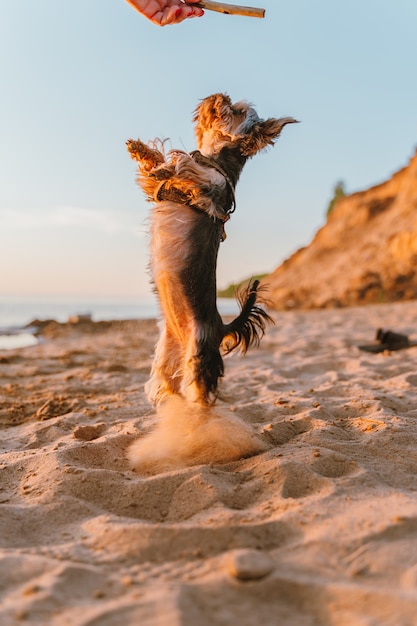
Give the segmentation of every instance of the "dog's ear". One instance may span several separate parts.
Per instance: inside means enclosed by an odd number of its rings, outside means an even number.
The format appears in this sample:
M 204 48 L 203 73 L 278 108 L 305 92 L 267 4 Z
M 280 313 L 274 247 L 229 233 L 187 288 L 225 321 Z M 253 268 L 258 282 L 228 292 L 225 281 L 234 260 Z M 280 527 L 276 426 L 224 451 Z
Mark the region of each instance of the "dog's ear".
M 193 120 L 195 124 L 195 133 L 198 146 L 201 146 L 204 134 L 208 130 L 214 128 L 217 120 L 225 120 L 229 116 L 231 117 L 232 102 L 228 94 L 216 93 L 202 100 L 195 110 Z
M 266 147 L 274 144 L 274 142 L 280 134 L 286 124 L 297 123 L 296 119 L 289 117 L 286 117 L 278 119 L 270 118 L 266 120 L 255 123 L 248 134 L 239 141 L 242 155 L 249 157 L 253 156 L 258 152 Z

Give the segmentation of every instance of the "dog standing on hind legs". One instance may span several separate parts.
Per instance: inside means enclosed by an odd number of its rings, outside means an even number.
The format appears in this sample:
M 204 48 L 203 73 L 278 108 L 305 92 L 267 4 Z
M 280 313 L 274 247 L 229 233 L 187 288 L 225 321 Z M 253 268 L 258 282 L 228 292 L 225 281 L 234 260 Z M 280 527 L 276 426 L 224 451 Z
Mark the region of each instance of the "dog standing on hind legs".
M 155 142 L 149 145 L 129 139 L 127 146 L 132 158 L 138 162 L 138 183 L 154 206 L 151 212 L 151 235 L 150 268 L 162 315 L 161 326 L 150 379 L 146 386 L 147 397 L 158 406 L 159 422 L 155 431 L 134 443 L 128 454 L 134 467 L 159 471 L 182 465 L 209 462 L 226 462 L 264 450 L 266 445 L 251 432 L 246 425 L 235 417 L 225 416 L 211 408 L 217 396 L 218 383 L 224 372 L 222 355 L 236 349 L 245 352 L 251 345 L 259 343 L 270 317 L 259 304 L 259 281 L 253 281 L 239 297 L 241 312 L 230 324 L 224 324 L 218 312 L 216 302 L 216 269 L 219 244 L 225 237 L 224 225 L 235 208 L 235 187 L 246 161 L 264 148 L 273 144 L 285 125 L 296 121 L 292 117 L 260 119 L 252 106 L 244 101 L 233 104 L 227 95 L 218 93 L 203 99 L 195 111 L 194 120 L 198 150 L 190 153 L 174 150 L 165 155 Z

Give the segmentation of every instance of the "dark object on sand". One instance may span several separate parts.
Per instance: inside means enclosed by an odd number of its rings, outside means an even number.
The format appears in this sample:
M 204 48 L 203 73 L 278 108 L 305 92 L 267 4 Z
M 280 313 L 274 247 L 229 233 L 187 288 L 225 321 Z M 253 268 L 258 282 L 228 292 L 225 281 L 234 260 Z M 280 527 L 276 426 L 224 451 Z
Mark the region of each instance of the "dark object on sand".
M 387 351 L 394 351 L 417 346 L 417 342 L 410 341 L 407 335 L 402 334 L 379 328 L 376 333 L 375 342 L 376 343 L 358 346 L 359 349 L 369 352 L 376 353 Z

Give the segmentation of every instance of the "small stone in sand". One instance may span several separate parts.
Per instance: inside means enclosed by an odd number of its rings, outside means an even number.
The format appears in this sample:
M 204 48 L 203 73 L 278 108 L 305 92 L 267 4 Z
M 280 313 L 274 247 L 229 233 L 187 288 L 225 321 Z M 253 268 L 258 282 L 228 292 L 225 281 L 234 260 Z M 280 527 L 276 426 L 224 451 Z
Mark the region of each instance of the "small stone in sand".
M 227 570 L 232 576 L 241 580 L 252 580 L 264 578 L 274 570 L 274 563 L 270 557 L 259 550 L 249 549 L 241 549 L 233 551 L 227 555 Z

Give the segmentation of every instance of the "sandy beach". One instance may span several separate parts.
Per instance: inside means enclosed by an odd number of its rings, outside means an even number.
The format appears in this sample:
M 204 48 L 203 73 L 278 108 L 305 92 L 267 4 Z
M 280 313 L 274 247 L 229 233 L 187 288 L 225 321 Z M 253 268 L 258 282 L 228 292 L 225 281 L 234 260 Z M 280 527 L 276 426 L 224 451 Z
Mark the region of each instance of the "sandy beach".
M 4 626 L 24 624 L 62 626 L 254 626 L 415 626 L 417 616 L 417 348 L 373 355 L 359 350 L 356 345 L 372 342 L 377 327 L 390 328 L 417 340 L 417 301 L 357 308 L 274 313 L 276 325 L 269 329 L 259 349 L 225 359 L 226 371 L 218 406 L 245 421 L 267 444 L 266 452 L 228 464 L 183 467 L 153 475 L 139 474 L 129 467 L 125 450 L 155 426 L 155 411 L 146 400 L 143 387 L 148 378 L 157 329 L 154 321 L 48 326 L 38 346 L 0 352 L 0 623 Z

